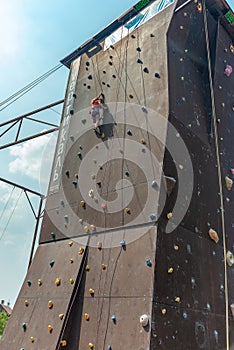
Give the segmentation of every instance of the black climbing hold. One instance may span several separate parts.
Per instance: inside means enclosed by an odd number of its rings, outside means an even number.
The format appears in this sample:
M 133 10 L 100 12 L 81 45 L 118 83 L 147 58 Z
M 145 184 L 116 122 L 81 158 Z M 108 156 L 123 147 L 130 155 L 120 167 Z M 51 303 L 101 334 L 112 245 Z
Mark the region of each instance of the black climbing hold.
M 102 82 L 102 85 L 105 85 L 105 82 Z
M 83 149 L 81 145 L 79 147 L 81 151 Z
M 115 78 L 116 78 L 116 75 L 113 74 L 112 77 Z
M 78 152 L 77 155 L 80 159 L 82 159 L 82 155 L 81 152 Z
M 139 57 L 136 62 L 140 64 L 143 64 L 143 62 Z
M 28 286 L 31 286 L 32 283 L 31 280 L 28 280 L 27 282 Z
M 113 59 L 113 56 L 111 55 L 108 57 L 111 59 Z
M 66 170 L 65 174 L 69 179 L 70 174 L 69 170 Z
M 109 83 L 108 85 L 107 83 L 107 87 L 110 87 Z
M 103 74 L 106 74 L 106 72 L 107 71 L 103 70 Z
M 147 67 L 146 67 L 142 70 L 146 73 L 149 73 L 149 71 Z
M 74 114 L 74 110 L 72 108 L 70 111 L 71 116 L 72 115 Z
M 133 99 L 133 95 L 129 94 L 129 98 L 132 99 Z
M 22 327 L 25 332 L 26 330 L 27 326 L 25 322 L 23 324 L 22 322 Z
M 112 49 L 114 49 L 114 46 L 112 45 L 109 47 Z
M 92 76 L 91 73 L 88 77 L 89 80 L 92 80 Z
M 99 188 L 101 188 L 101 181 L 99 181 L 96 183 Z
M 150 37 L 154 37 L 155 35 L 151 33 L 150 36 Z
M 56 261 L 52 260 L 50 262 L 50 267 L 52 268 L 54 266 L 55 262 Z
M 127 171 L 125 171 L 125 176 L 128 177 L 129 177 L 129 172 Z
M 127 134 L 130 136 L 132 136 L 132 133 L 130 129 L 128 131 L 127 129 Z
M 87 60 L 86 65 L 87 66 L 91 65 L 90 64 Z
M 54 232 L 51 232 L 51 235 L 52 239 L 55 239 L 56 235 Z
M 73 94 L 73 98 L 77 98 L 77 96 L 74 92 Z
M 109 65 L 113 65 L 113 64 L 110 60 L 109 63 L 108 61 Z
M 75 187 L 77 186 L 77 181 L 75 180 L 72 182 Z
M 90 89 L 91 89 L 91 86 L 88 85 L 87 88 Z
M 158 72 L 156 72 L 155 75 L 156 78 L 160 78 L 160 76 Z
M 86 67 L 86 71 L 90 70 L 88 69 L 90 68 Z
M 136 37 L 136 36 L 132 34 L 131 37 L 131 38 L 135 39 Z
M 83 86 L 86 86 L 86 83 L 84 83 Z
M 141 48 L 139 47 L 138 47 L 135 49 L 139 52 L 141 52 Z

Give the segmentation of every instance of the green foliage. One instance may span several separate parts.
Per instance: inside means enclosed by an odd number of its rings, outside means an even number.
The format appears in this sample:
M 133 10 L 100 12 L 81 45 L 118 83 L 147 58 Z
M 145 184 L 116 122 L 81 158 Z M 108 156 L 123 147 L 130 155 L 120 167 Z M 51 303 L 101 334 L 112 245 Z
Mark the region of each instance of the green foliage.
M 9 319 L 9 318 L 8 314 L 4 311 L 2 312 L 0 312 L 0 336 L 2 335 L 7 323 Z

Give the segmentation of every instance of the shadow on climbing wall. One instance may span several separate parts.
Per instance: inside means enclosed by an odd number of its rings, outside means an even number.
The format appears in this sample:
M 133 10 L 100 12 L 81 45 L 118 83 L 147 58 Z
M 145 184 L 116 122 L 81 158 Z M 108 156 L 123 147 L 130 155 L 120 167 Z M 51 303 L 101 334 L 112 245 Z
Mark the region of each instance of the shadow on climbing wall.
M 102 135 L 102 133 L 106 136 L 102 139 L 105 141 L 108 140 L 109 137 L 113 137 L 114 136 L 113 131 L 115 125 L 116 125 L 113 115 L 111 114 L 109 109 L 107 105 L 106 104 L 107 109 L 104 110 L 103 117 L 103 124 L 99 127 Z

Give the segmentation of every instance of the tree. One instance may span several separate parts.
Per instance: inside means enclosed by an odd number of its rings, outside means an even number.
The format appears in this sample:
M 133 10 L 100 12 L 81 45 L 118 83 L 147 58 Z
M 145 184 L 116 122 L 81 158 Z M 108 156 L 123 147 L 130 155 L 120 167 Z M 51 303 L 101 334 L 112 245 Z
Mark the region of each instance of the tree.
M 4 330 L 9 319 L 9 318 L 8 314 L 4 311 L 2 312 L 0 312 L 0 336 L 2 336 Z

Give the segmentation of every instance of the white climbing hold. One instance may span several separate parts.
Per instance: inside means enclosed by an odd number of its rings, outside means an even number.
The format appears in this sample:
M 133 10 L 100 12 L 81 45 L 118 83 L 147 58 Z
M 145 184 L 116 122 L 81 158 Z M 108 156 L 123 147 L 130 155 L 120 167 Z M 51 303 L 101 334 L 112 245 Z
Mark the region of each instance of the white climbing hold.
M 140 317 L 140 325 L 141 323 L 142 327 L 146 327 L 147 326 L 149 322 L 149 318 L 148 315 L 144 314 Z
M 216 231 L 211 228 L 208 233 L 209 233 L 210 238 L 216 243 L 220 242 L 219 241 L 219 237 Z
M 233 318 L 234 316 L 234 304 L 231 304 L 230 307 L 232 314 Z
M 227 176 L 225 178 L 227 190 L 228 188 L 229 192 L 232 188 L 233 184 L 233 180 L 231 179 Z
M 233 252 L 228 251 L 226 255 L 226 259 L 229 266 L 230 266 L 231 268 L 234 263 L 234 257 L 232 253 Z

